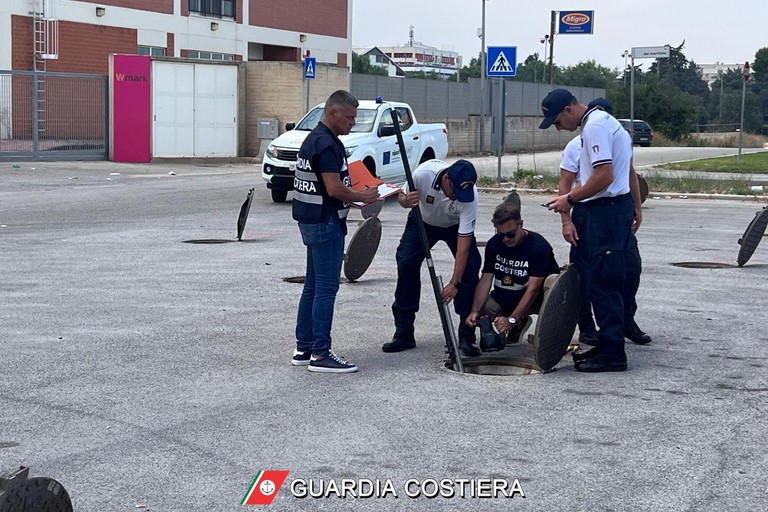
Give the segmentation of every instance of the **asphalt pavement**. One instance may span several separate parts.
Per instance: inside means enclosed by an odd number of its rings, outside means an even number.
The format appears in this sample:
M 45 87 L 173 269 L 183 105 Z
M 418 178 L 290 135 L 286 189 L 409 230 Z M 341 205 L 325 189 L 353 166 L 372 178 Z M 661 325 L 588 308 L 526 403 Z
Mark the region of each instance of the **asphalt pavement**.
M 415 350 L 387 355 L 380 348 L 394 333 L 390 309 L 396 280 L 395 251 L 407 214 L 392 200 L 381 211 L 383 238 L 371 267 L 357 282 L 340 285 L 333 332 L 334 348 L 361 368 L 355 375 L 314 374 L 290 365 L 296 309 L 302 286 L 283 279 L 304 274 L 304 250 L 288 204 L 274 204 L 254 165 L 178 164 L 124 165 L 105 162 L 27 163 L 17 169 L 0 165 L 0 473 L 28 465 L 33 475 L 56 478 L 69 491 L 76 511 L 198 511 L 254 510 L 239 504 L 259 470 L 291 471 L 268 510 L 311 510 L 752 511 L 768 509 L 765 415 L 768 393 L 765 310 L 768 246 L 764 240 L 745 267 L 735 267 L 739 237 L 763 203 L 649 198 L 638 236 L 643 263 L 637 322 L 654 340 L 648 347 L 628 344 L 629 372 L 580 375 L 566 357 L 552 373 L 505 377 L 459 374 L 445 368 L 442 332 L 425 268 Z M 560 217 L 539 206 L 545 196 L 521 195 L 525 228 L 540 232 L 553 244 L 558 262 L 566 263 L 568 249 L 560 234 Z M 315 489 L 349 480 L 356 491 L 368 479 L 383 489 L 389 481 L 398 496 L 299 498 L 301 480 L 312 481 Z M 434 480 L 453 488 L 504 482 L 523 491 L 506 497 L 409 496 Z M 503 193 L 483 192 L 476 234 L 481 241 L 492 236 L 491 213 Z M 242 242 L 235 241 L 237 214 L 251 186 L 255 196 Z M 438 244 L 433 253 L 437 273 L 447 277 L 453 261 L 447 248 Z M 675 262 L 690 262 L 722 268 L 680 268 Z M 349 224 L 351 235 L 363 217 L 353 210 Z

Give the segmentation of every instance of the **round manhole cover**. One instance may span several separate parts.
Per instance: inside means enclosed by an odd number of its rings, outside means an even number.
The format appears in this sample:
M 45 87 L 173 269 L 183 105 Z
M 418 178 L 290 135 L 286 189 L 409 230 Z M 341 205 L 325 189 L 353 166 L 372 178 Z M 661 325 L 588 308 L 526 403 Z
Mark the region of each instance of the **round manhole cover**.
M 765 232 L 768 225 L 768 207 L 765 207 L 763 210 L 756 212 L 755 216 L 750 223 L 742 236 L 738 241 L 741 247 L 737 259 L 738 266 L 743 266 L 752 256 L 761 240 Z
M 670 265 L 683 268 L 708 269 L 718 269 L 735 268 L 736 265 L 727 263 L 717 262 L 675 262 Z
M 382 231 L 381 220 L 374 216 L 367 219 L 358 229 L 352 237 L 345 253 L 343 270 L 344 274 L 349 281 L 354 281 L 360 278 L 370 266 L 378 248 L 380 243 Z

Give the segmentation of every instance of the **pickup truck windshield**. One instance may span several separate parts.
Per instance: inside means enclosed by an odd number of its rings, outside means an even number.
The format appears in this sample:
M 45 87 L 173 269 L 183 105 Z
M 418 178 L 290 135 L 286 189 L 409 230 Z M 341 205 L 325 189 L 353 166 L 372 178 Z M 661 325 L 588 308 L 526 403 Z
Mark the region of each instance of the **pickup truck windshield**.
M 372 131 L 375 121 L 377 111 L 370 109 L 358 109 L 356 120 L 356 124 L 351 131 L 353 133 L 364 133 Z M 323 107 L 316 107 L 308 113 L 296 127 L 295 130 L 312 131 L 323 118 Z

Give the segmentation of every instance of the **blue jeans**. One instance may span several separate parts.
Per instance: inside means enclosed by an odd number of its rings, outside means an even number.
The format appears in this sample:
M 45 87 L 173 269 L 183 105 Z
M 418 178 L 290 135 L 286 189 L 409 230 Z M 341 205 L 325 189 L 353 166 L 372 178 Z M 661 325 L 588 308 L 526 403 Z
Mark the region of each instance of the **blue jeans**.
M 345 237 L 339 220 L 331 218 L 328 222 L 314 224 L 298 223 L 304 245 L 307 247 L 307 267 L 303 291 L 299 303 L 296 328 L 297 350 L 302 351 L 310 350 L 313 354 L 323 357 L 327 355 L 331 348 L 331 332 L 336 294 L 339 288 L 340 273 L 343 259 Z
M 405 229 L 396 252 L 398 275 L 394 301 L 392 308 L 396 330 L 395 336 L 404 340 L 413 340 L 415 316 L 419 308 L 421 288 L 421 268 L 425 256 L 415 214 L 412 210 L 408 216 Z M 475 288 L 479 280 L 481 258 L 473 237 L 466 266 L 461 279 L 462 283 L 454 300 L 454 307 L 461 320 L 458 329 L 459 341 L 475 341 L 475 330 L 464 323 L 471 310 Z M 455 257 L 458 241 L 458 225 L 445 228 L 434 226 L 424 223 L 429 246 L 433 247 L 439 241 L 444 241 Z

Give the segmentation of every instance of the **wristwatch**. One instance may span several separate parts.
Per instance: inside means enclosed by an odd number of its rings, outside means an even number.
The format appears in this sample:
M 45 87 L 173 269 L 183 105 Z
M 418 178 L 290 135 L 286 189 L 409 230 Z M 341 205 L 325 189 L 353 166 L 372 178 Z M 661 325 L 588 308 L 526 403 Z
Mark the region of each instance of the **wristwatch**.
M 573 206 L 576 204 L 576 200 L 575 202 L 570 194 L 568 194 L 567 199 L 568 204 L 572 206 Z
M 516 323 L 516 319 L 512 316 L 508 317 L 508 322 L 512 325 L 514 325 Z
M 449 283 L 449 284 L 453 285 L 456 289 L 459 289 L 462 283 L 459 281 L 450 280 Z

